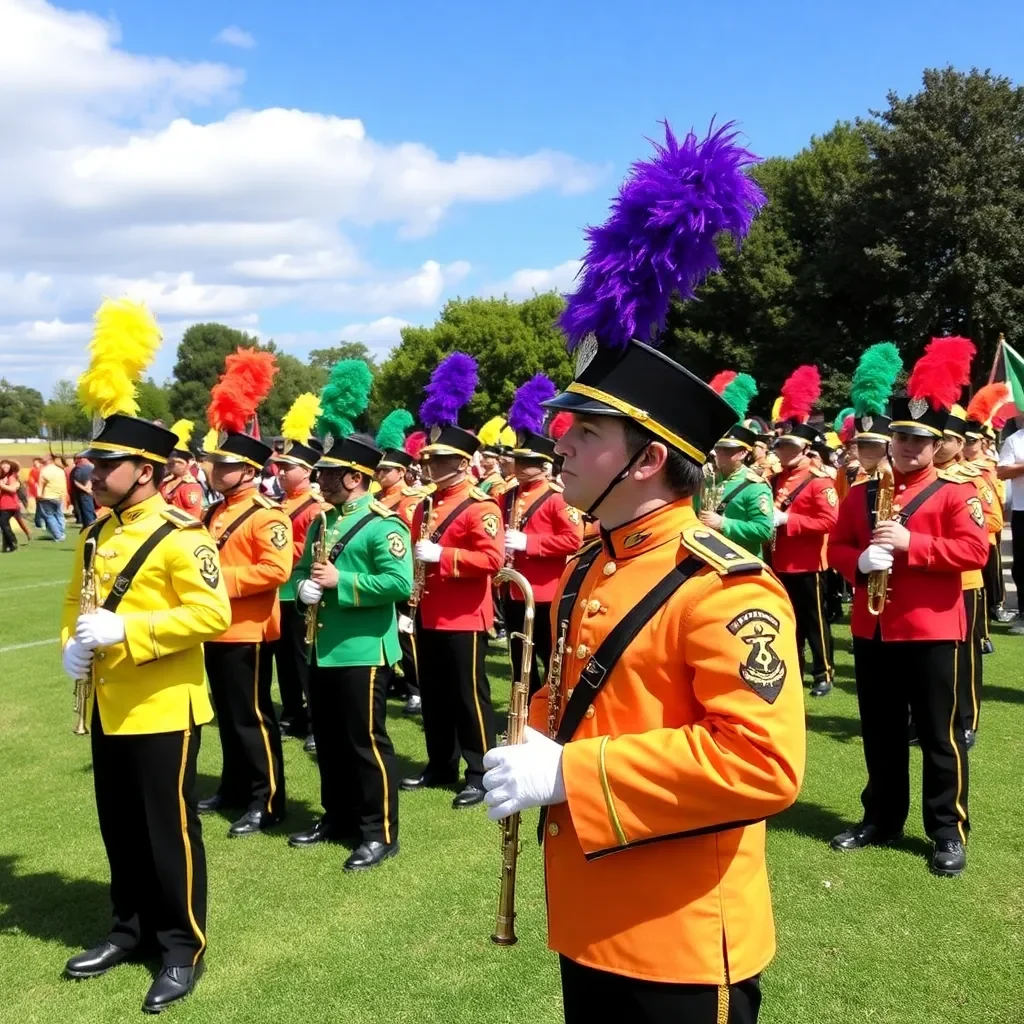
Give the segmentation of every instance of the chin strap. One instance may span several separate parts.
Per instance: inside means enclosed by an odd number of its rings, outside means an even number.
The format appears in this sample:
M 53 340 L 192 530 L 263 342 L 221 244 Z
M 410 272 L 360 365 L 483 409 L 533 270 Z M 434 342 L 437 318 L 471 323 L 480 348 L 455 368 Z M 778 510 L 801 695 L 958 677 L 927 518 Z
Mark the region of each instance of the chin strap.
M 122 510 L 126 508 L 125 503 L 129 501 L 134 495 L 141 482 L 140 479 L 136 479 L 131 486 L 119 500 L 112 506 L 111 511 L 117 516 L 119 521 L 122 519 L 121 514 Z
M 608 496 L 613 489 L 626 478 L 635 464 L 647 449 L 648 445 L 644 445 L 631 457 L 625 466 L 610 482 L 591 505 L 585 511 L 585 515 L 597 518 L 596 510 L 599 506 Z

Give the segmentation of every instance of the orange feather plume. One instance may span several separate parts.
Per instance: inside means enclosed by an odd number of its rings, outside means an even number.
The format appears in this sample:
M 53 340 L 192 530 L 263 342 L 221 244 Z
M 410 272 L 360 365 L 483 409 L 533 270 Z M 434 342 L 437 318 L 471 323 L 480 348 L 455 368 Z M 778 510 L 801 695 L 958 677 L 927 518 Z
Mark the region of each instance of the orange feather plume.
M 973 396 L 967 407 L 967 415 L 969 420 L 983 424 L 989 423 L 997 410 L 1012 398 L 1011 388 L 1004 382 L 997 382 L 983 387 Z
M 244 434 L 259 405 L 269 394 L 278 369 L 273 353 L 251 349 L 241 348 L 226 357 L 225 370 L 211 391 L 211 399 L 207 414 L 210 425 L 215 429 Z

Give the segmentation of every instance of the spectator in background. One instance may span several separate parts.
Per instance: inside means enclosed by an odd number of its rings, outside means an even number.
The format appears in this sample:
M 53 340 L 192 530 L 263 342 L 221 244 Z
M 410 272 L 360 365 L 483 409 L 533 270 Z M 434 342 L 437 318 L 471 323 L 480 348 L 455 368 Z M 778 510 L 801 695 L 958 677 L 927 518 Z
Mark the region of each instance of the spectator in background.
M 59 464 L 65 474 L 66 488 L 63 509 L 65 517 L 74 513 L 77 520 L 76 508 L 72 503 L 72 489 L 71 474 L 73 467 L 70 461 L 66 456 L 57 457 L 55 461 Z
M 28 494 L 34 505 L 34 520 L 36 528 L 43 528 L 44 526 L 41 509 L 38 503 L 39 495 L 39 478 L 43 463 L 42 458 L 37 457 L 32 460 L 32 466 L 29 472 L 28 479 Z
M 41 513 L 47 531 L 54 540 L 59 542 L 65 540 L 65 522 L 63 510 L 67 499 L 67 481 L 63 468 L 56 464 L 53 454 L 48 452 L 43 458 L 43 464 L 39 477 L 39 496 L 37 500 L 37 507 L 41 507 Z
M 20 502 L 17 494 L 21 486 L 20 477 L 20 467 L 16 461 L 5 458 L 0 460 L 0 536 L 2 536 L 2 553 L 14 552 L 18 546 L 11 523 L 13 518 L 20 513 Z
M 96 514 L 94 500 L 92 494 L 92 463 L 85 458 L 77 457 L 70 476 L 71 488 L 71 496 L 76 518 L 82 528 L 88 527 L 96 520 Z
M 1021 616 L 1020 602 L 1024 597 L 1024 429 L 1020 428 L 1021 419 L 1013 422 L 1017 428 L 1003 443 L 1000 450 L 997 471 L 998 478 L 1010 482 L 1011 507 L 1012 555 L 1011 575 L 1016 589 L 1018 606 L 1017 621 L 1009 630 L 1013 634 L 1024 635 L 1024 620 Z

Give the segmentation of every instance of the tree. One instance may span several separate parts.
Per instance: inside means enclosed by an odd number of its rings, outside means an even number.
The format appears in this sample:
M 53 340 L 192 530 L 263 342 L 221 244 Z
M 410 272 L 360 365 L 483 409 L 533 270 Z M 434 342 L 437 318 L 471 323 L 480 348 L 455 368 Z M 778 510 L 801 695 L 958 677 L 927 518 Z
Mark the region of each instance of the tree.
M 565 349 L 564 338 L 555 325 L 564 301 L 552 291 L 518 303 L 507 299 L 455 299 L 448 302 L 433 327 L 404 327 L 400 344 L 380 368 L 371 397 L 371 421 L 376 424 L 393 408 L 405 407 L 415 416 L 423 399 L 423 390 L 433 369 L 445 355 L 457 350 L 473 356 L 479 363 L 480 381 L 476 395 L 461 418 L 462 425 L 476 428 L 493 415 L 507 413 L 517 386 L 538 372 L 546 373 L 562 388 L 572 379 L 571 363 Z
M 41 393 L 35 389 L 22 385 L 14 385 L 4 378 L 0 378 L 0 434 L 6 437 L 21 438 L 38 435 L 43 415 L 44 401 Z
M 315 349 L 310 352 L 308 360 L 309 367 L 323 373 L 323 383 L 326 383 L 327 377 L 331 368 L 335 363 L 347 359 L 361 359 L 367 363 L 373 373 L 377 373 L 379 368 L 371 352 L 363 343 L 342 341 L 339 345 L 322 349 Z
M 259 423 L 262 436 L 271 436 L 279 433 L 281 421 L 298 395 L 304 392 L 319 393 L 326 381 L 326 372 L 303 364 L 299 359 L 289 354 L 278 352 L 274 343 L 270 341 L 265 348 L 276 353 L 278 370 L 271 393 L 259 408 Z
M 58 441 L 62 444 L 67 439 L 83 439 L 90 435 L 90 423 L 79 401 L 75 385 L 67 380 L 60 380 L 54 387 L 51 398 L 44 408 L 43 416 L 48 428 L 48 435 L 51 441 Z
M 169 388 L 163 385 L 156 384 L 151 377 L 137 384 L 137 400 L 139 407 L 138 415 L 143 419 L 152 420 L 161 420 L 168 428 L 171 424 L 170 399 Z

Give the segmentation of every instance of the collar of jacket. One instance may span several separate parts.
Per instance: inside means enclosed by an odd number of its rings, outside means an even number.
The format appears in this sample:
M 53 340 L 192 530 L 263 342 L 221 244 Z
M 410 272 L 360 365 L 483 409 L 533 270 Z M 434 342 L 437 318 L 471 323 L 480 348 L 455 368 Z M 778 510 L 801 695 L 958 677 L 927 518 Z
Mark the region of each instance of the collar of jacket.
M 662 506 L 647 514 L 608 531 L 602 525 L 600 533 L 605 552 L 614 560 L 624 560 L 639 556 L 667 543 L 673 543 L 678 546 L 684 529 L 701 525 L 693 511 L 691 499 L 685 498 Z
M 374 497 L 368 492 L 352 500 L 344 503 L 338 510 L 341 516 L 346 516 L 369 506 Z
M 902 486 L 906 488 L 910 488 L 928 482 L 937 477 L 938 470 L 932 465 L 923 469 L 904 475 L 894 469 L 894 482 L 897 487 Z
M 151 515 L 160 513 L 167 507 L 167 503 L 162 494 L 158 493 L 120 512 L 112 510 L 112 514 L 120 524 L 132 524 Z

